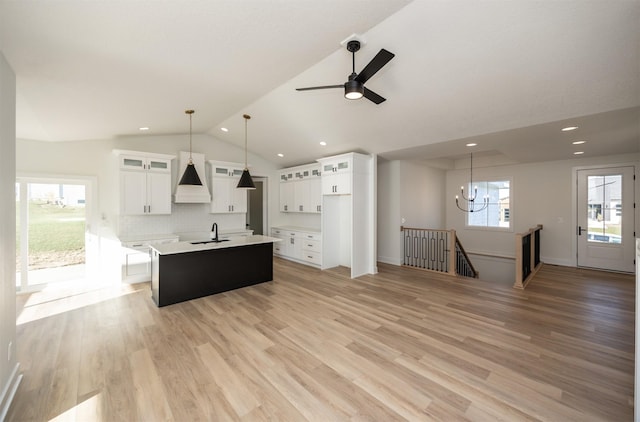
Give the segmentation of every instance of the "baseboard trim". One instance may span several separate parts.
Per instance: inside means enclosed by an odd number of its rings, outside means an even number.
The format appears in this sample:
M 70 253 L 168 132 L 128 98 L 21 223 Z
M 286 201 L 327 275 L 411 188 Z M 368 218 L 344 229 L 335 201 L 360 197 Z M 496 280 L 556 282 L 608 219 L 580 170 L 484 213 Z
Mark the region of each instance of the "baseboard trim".
M 393 265 L 400 266 L 402 265 L 402 259 L 401 259 L 394 257 L 378 256 L 376 261 L 380 262 Z
M 0 398 L 0 402 L 1 406 L 0 411 L 0 421 L 4 421 L 9 410 L 11 404 L 14 398 L 23 376 L 19 371 L 20 365 L 21 364 L 17 363 L 14 368 L 10 378 L 9 379 L 2 392 L 2 396 Z

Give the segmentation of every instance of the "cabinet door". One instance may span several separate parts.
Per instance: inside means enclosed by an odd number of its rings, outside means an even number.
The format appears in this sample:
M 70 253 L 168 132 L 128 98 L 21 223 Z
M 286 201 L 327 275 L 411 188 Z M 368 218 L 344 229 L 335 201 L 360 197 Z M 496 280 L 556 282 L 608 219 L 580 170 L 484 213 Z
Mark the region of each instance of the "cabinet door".
M 163 173 L 171 173 L 171 165 L 170 167 L 171 162 L 170 160 L 164 159 L 149 158 L 147 161 L 147 168 L 149 171 Z
M 293 186 L 293 197 L 294 203 L 293 212 L 309 212 L 308 201 L 307 202 L 308 194 L 308 180 L 299 180 L 291 183 Z
M 120 206 L 121 214 L 126 215 L 141 215 L 146 213 L 147 209 L 147 190 L 146 173 L 141 171 L 120 171 Z
M 146 169 L 146 158 L 138 156 L 120 156 L 120 168 L 124 170 L 137 170 L 142 171 Z
M 229 213 L 231 209 L 230 186 L 233 182 L 233 179 L 226 177 L 212 177 L 212 192 L 211 213 Z
M 247 189 L 238 189 L 237 186 L 239 178 L 232 178 L 230 186 L 230 196 L 232 199 L 231 208 L 231 212 L 236 213 L 247 213 Z
M 330 174 L 326 174 L 322 176 L 322 195 L 330 195 L 351 194 L 351 173 L 334 173 Z
M 302 250 L 303 243 L 303 239 L 293 236 L 287 239 L 288 243 L 287 256 L 296 259 L 302 259 L 303 255 Z
M 290 212 L 294 211 L 294 205 L 293 201 L 294 193 L 294 182 L 280 182 L 280 212 Z
M 147 214 L 171 214 L 171 179 L 170 168 L 168 172 L 158 172 L 160 173 L 149 172 L 146 174 L 147 188 Z
M 305 200 L 305 212 L 317 213 L 321 213 L 322 194 L 321 187 L 321 178 L 317 177 L 307 180 L 307 192 Z

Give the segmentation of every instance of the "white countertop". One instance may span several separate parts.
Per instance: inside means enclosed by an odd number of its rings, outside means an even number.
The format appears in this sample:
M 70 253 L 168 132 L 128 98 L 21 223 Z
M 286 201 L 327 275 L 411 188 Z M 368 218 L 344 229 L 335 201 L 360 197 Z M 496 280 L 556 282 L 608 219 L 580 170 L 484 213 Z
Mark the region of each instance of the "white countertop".
M 133 235 L 123 235 L 119 236 L 119 240 L 123 243 L 139 242 L 147 244 L 159 241 L 178 241 L 178 235 L 171 233 L 169 234 L 155 234 Z
M 282 226 L 273 226 L 272 229 L 279 229 L 289 231 L 293 231 L 311 233 L 319 233 L 322 231 L 319 229 L 311 228 L 307 227 L 293 226 L 284 225 Z
M 258 244 L 279 242 L 282 239 L 259 235 L 252 235 L 250 236 L 243 236 L 230 239 L 230 240 L 218 243 L 192 244 L 191 241 L 184 241 L 172 243 L 150 245 L 152 249 L 156 250 L 159 254 L 163 255 L 201 251 L 251 245 Z M 200 240 L 210 240 L 206 238 Z

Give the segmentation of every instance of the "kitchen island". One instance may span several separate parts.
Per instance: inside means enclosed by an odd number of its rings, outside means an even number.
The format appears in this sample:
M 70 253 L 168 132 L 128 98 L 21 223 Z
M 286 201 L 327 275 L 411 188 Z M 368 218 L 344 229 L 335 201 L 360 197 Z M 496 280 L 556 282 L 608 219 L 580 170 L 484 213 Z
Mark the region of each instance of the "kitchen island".
M 152 298 L 159 307 L 273 280 L 273 243 L 282 239 L 258 235 L 235 237 L 218 243 L 209 241 L 196 241 L 151 245 L 151 278 Z

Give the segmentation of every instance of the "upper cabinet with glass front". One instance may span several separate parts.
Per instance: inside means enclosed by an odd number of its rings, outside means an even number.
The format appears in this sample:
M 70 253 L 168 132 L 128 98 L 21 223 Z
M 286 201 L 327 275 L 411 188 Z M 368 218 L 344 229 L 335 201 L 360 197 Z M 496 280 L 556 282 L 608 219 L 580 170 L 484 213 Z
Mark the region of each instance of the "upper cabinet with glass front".
M 120 169 L 125 170 L 136 170 L 169 173 L 171 172 L 171 158 L 150 157 L 130 155 L 119 155 L 120 165 Z
M 244 166 L 239 163 L 216 161 L 209 161 L 211 168 L 211 179 L 212 199 L 210 212 L 216 214 L 243 213 L 247 212 L 247 189 L 238 189 L 237 185 L 243 172 Z
M 113 150 L 119 159 L 120 211 L 121 215 L 154 215 L 171 213 L 171 161 L 175 156 L 168 155 L 133 151 Z

